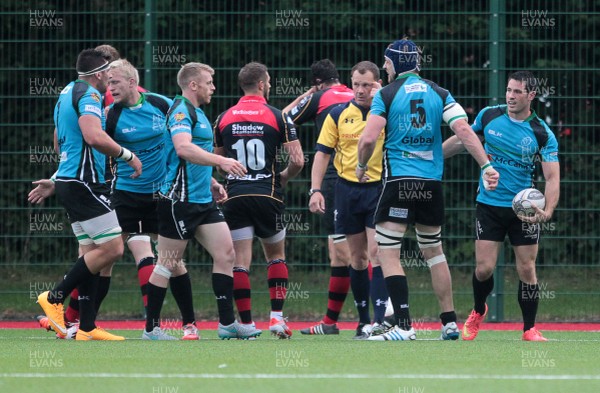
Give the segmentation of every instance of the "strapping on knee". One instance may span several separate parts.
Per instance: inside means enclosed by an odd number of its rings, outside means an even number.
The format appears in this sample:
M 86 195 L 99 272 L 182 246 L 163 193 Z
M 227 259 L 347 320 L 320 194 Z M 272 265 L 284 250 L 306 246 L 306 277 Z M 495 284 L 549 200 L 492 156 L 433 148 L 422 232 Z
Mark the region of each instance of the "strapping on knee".
M 444 254 L 442 252 L 442 254 L 435 256 L 426 260 L 428 267 L 431 268 L 431 267 L 440 263 L 446 262 L 446 258 Z
M 172 275 L 172 272 L 166 267 L 162 265 L 158 264 L 157 263 L 154 267 L 153 272 L 167 279 L 170 279 Z
M 346 241 L 346 236 L 344 235 L 336 234 L 334 235 L 328 235 L 328 238 L 332 240 L 334 244 L 340 243 Z
M 378 225 L 375 226 L 376 232 L 375 239 L 380 249 L 401 248 L 404 232 L 396 231 L 388 229 Z
M 437 247 L 442 245 L 441 236 L 441 229 L 435 232 L 425 232 L 415 229 L 418 243 L 421 250 L 429 248 Z

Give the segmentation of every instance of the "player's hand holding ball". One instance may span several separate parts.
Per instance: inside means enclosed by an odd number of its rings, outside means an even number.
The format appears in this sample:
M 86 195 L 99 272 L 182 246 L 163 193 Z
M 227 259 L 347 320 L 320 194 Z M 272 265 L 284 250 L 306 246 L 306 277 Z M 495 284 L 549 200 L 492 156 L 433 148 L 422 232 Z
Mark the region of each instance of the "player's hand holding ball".
M 534 188 L 530 188 L 520 191 L 513 199 L 512 204 L 513 210 L 519 219 L 524 222 L 533 223 L 546 222 L 551 218 L 552 214 L 544 211 L 546 202 L 544 194 Z

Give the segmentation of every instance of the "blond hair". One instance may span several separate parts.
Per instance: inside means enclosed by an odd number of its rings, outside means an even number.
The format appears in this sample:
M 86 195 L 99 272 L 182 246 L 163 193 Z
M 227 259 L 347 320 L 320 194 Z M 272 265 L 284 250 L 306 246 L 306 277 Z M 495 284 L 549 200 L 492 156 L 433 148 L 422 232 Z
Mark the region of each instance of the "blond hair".
M 126 79 L 134 79 L 135 83 L 139 85 L 139 74 L 136 68 L 130 63 L 124 59 L 120 59 L 114 61 L 110 63 L 109 67 L 109 71 L 119 70 Z
M 186 88 L 192 80 L 193 80 L 199 75 L 201 71 L 205 71 L 212 75 L 215 73 L 214 69 L 206 64 L 193 62 L 192 63 L 188 63 L 182 66 L 177 75 L 177 82 L 179 86 L 182 90 Z

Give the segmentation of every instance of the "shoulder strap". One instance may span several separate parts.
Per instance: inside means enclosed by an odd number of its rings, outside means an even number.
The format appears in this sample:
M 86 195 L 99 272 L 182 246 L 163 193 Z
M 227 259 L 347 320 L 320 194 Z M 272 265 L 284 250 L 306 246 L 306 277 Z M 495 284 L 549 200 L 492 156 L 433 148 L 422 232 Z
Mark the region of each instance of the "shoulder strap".
M 109 136 L 114 139 L 114 135 L 116 130 L 116 126 L 123 109 L 123 105 L 116 104 L 108 111 L 106 119 L 106 126 L 105 124 L 106 131 Z
M 192 121 L 191 128 L 193 130 L 198 120 L 197 119 L 197 115 L 195 111 L 195 107 L 186 101 L 185 104 Z M 174 102 L 173 104 L 168 110 L 166 115 L 168 119 L 172 113 L 180 104 L 183 100 L 181 98 L 177 98 Z
M 85 83 L 80 81 L 76 81 L 73 87 L 72 94 L 72 104 L 76 113 L 79 118 L 80 114 L 78 106 L 79 101 L 87 91 L 89 86 Z
M 143 94 L 147 102 L 148 102 L 153 106 L 159 109 L 162 113 L 166 115 L 169 110 L 169 106 L 167 102 L 167 101 L 160 97 L 152 94 L 142 93 L 140 94 Z
M 547 145 L 549 137 L 545 128 L 541 123 L 540 120 L 537 116 L 530 121 L 530 125 L 534 133 L 534 135 L 538 144 L 539 150 L 540 150 Z
M 486 126 L 489 123 L 493 120 L 505 114 L 505 108 L 503 107 L 494 107 L 484 111 L 486 112 L 482 115 L 481 122 L 482 120 L 481 129 L 484 130 Z
M 406 80 L 408 78 L 404 78 L 400 79 L 397 79 L 391 84 L 387 86 L 381 90 L 381 96 L 385 106 L 385 110 L 386 116 L 389 112 L 389 109 L 391 105 L 394 98 L 399 90 Z

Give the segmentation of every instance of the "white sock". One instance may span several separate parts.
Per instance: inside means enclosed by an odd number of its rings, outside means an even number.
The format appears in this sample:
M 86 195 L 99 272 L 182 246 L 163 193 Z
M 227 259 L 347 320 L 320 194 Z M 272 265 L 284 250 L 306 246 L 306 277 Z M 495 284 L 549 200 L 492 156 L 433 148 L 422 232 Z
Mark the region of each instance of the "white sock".
M 270 314 L 270 318 L 276 318 L 278 320 L 282 320 L 283 318 L 283 312 L 281 311 L 271 311 Z

